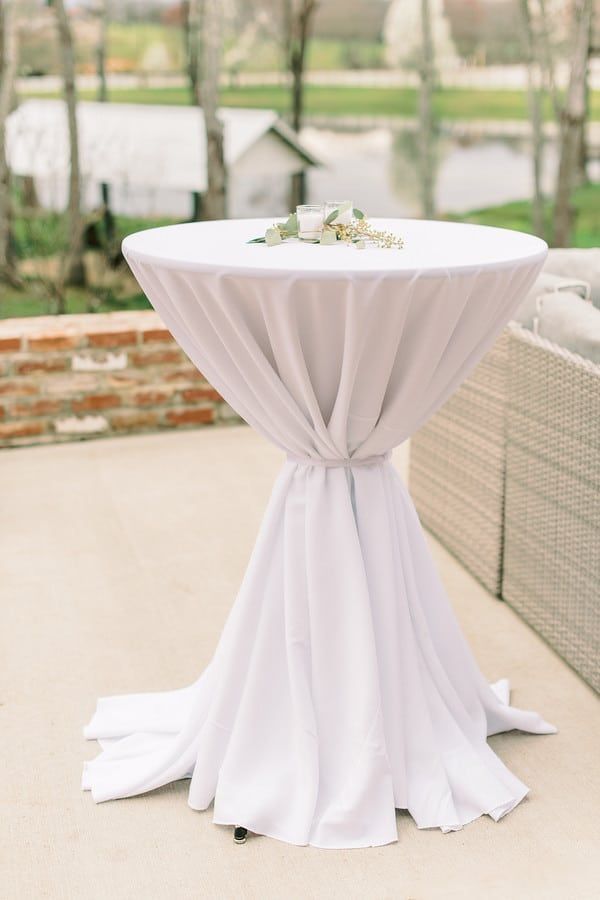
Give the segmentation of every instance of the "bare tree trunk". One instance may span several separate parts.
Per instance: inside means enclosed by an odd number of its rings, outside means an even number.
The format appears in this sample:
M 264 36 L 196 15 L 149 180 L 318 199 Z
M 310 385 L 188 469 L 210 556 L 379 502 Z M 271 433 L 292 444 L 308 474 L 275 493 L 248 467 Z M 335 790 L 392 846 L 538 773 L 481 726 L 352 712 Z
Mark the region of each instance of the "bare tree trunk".
M 64 293 L 63 286 L 67 284 L 80 286 L 84 286 L 86 282 L 83 254 L 83 237 L 84 225 L 81 207 L 81 181 L 79 157 L 79 141 L 77 119 L 77 101 L 75 71 L 75 58 L 72 34 L 64 0 L 52 0 L 55 11 L 62 60 L 65 99 L 68 123 L 70 154 L 70 164 L 68 210 L 69 237 L 67 251 L 64 258 L 59 278 L 58 293 L 61 298 L 59 311 L 64 311 Z
M 302 126 L 304 109 L 304 77 L 306 61 L 306 53 L 314 16 L 318 5 L 317 0 L 284 0 L 284 29 L 287 64 L 292 77 L 291 98 L 291 124 L 294 131 L 299 132 Z M 295 209 L 296 205 L 305 202 L 306 185 L 304 171 L 292 174 L 291 191 L 291 208 Z
M 108 0 L 98 0 L 97 12 L 98 22 L 98 40 L 96 50 L 96 68 L 98 80 L 98 91 L 97 100 L 100 102 L 108 102 L 108 90 L 106 70 L 107 42 L 108 23 L 109 19 Z
M 306 53 L 312 25 L 312 21 L 318 5 L 317 0 L 286 0 L 285 18 L 287 33 L 287 48 L 288 64 L 292 78 L 291 126 L 297 132 L 301 129 L 304 109 L 304 76 L 306 60 Z
M 187 0 L 184 11 L 184 36 L 186 47 L 186 61 L 191 99 L 192 104 L 202 108 L 202 96 L 200 82 L 200 61 L 202 57 L 202 24 L 203 0 Z M 202 194 L 195 190 L 192 194 L 192 221 L 200 221 L 203 217 L 203 209 Z
M 107 49 L 107 40 L 109 16 L 109 0 L 98 0 L 97 14 L 98 18 L 98 41 L 96 51 L 98 86 L 97 101 L 102 102 L 108 102 L 108 91 L 106 67 Z M 113 253 L 115 237 L 115 220 L 110 208 L 110 184 L 102 182 L 100 186 L 102 213 L 107 254 L 110 260 Z
M 520 0 L 520 11 L 524 32 L 527 68 L 527 82 L 532 144 L 533 178 L 534 186 L 532 210 L 532 222 L 534 233 L 543 238 L 545 233 L 544 202 L 542 186 L 543 160 L 544 143 L 542 109 L 542 96 L 539 81 L 540 69 L 538 55 L 538 48 L 533 25 L 529 0 Z
M 573 210 L 571 204 L 571 193 L 575 184 L 579 161 L 582 131 L 585 127 L 587 107 L 587 73 L 589 58 L 593 0 L 575 0 L 573 8 L 573 37 L 570 78 L 565 101 L 561 116 L 561 141 L 559 169 L 556 190 L 554 222 L 554 246 L 568 246 L 571 236 L 573 220 Z
M 576 187 L 584 184 L 588 181 L 587 168 L 589 155 L 588 138 L 586 128 L 586 124 L 589 118 L 589 103 L 590 99 L 589 92 L 589 66 L 586 66 L 584 77 L 585 79 L 584 92 L 585 98 L 584 102 L 585 106 L 585 111 L 581 121 L 578 138 L 577 161 L 577 165 L 574 179 Z M 591 46 L 592 26 L 590 23 L 590 47 L 589 52 L 591 55 Z
M 190 0 L 189 11 L 190 46 L 194 47 L 193 55 L 196 65 L 196 76 L 190 80 L 196 103 L 203 110 L 206 140 L 207 185 L 202 204 L 202 216 L 208 220 L 221 219 L 226 217 L 227 176 L 224 153 L 224 135 L 222 123 L 218 116 L 220 67 L 222 46 L 222 10 L 220 0 Z
M 183 17 L 182 27 L 183 31 L 184 59 L 185 73 L 188 77 L 191 102 L 196 103 L 198 87 L 198 78 L 200 43 L 201 32 L 200 27 L 201 10 L 200 10 L 201 0 L 184 0 L 182 13 Z
M 11 109 L 14 97 L 14 88 L 18 57 L 15 6 L 14 0 L 5 0 L 0 9 L 0 279 L 15 284 L 19 282 L 13 250 L 11 179 L 6 150 L 6 121 Z
M 221 219 L 226 217 L 226 201 L 227 179 L 224 151 L 224 127 L 218 115 L 220 69 L 222 48 L 222 12 L 220 0 L 204 0 L 202 87 L 204 115 L 206 134 L 207 178 L 207 189 L 204 204 L 204 214 L 207 219 Z
M 548 24 L 549 19 L 546 4 L 546 0 L 537 0 L 539 13 L 537 19 L 539 52 L 541 64 L 545 77 L 545 86 L 550 96 L 555 117 L 558 123 L 561 117 L 562 105 L 560 96 L 560 92 L 556 83 L 555 72 L 555 64 L 553 52 L 551 45 Z
M 420 83 L 419 88 L 418 118 L 419 156 L 419 166 L 422 201 L 422 211 L 425 218 L 433 218 L 435 213 L 434 194 L 434 164 L 433 160 L 434 122 L 432 102 L 435 83 L 434 51 L 431 22 L 431 13 L 429 0 L 421 0 L 421 58 L 419 66 Z

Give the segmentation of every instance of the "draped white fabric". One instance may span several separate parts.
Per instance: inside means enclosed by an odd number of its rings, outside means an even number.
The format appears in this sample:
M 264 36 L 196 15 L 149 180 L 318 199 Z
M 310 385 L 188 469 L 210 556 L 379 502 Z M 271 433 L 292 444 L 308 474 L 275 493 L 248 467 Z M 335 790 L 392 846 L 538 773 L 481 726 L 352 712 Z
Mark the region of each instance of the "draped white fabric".
M 189 804 L 200 810 L 214 802 L 214 820 L 296 843 L 325 847 L 363 847 L 396 841 L 395 808 L 407 808 L 419 826 L 455 830 L 484 813 L 498 819 L 521 800 L 528 790 L 487 746 L 486 735 L 513 729 L 549 734 L 556 729 L 536 714 L 509 706 L 507 681 L 490 686 L 480 672 L 461 633 L 429 555 L 412 501 L 387 456 L 436 410 L 468 374 L 508 320 L 544 262 L 545 244 L 535 238 L 510 232 L 441 223 L 385 222 L 406 237 L 406 250 L 391 251 L 297 245 L 272 248 L 244 243 L 264 230 L 266 222 L 237 221 L 159 229 L 126 239 L 124 251 L 135 276 L 175 338 L 201 371 L 244 418 L 289 455 L 274 488 L 244 580 L 211 663 L 194 685 L 172 692 L 103 698 L 84 734 L 103 744 L 105 750 L 85 767 L 83 785 L 99 801 L 134 795 L 183 777 L 191 777 Z

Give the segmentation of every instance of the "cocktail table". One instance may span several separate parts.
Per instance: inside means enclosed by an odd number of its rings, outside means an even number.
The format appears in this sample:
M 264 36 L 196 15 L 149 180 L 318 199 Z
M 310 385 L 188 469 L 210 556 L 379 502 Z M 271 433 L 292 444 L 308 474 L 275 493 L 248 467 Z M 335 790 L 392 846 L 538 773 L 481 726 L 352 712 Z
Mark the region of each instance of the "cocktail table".
M 405 237 L 403 250 L 287 243 L 274 247 L 246 243 L 272 223 L 261 219 L 176 225 L 131 235 L 123 243 L 124 254 L 139 283 L 182 348 L 234 410 L 286 453 L 242 584 L 212 660 L 195 684 L 175 691 L 101 698 L 84 735 L 100 740 L 104 751 L 85 767 L 83 785 L 97 802 L 135 795 L 190 776 L 189 804 L 199 810 L 214 802 L 214 820 L 294 843 L 329 848 L 374 846 L 397 840 L 395 809 L 408 809 L 419 828 L 457 829 L 484 813 L 498 820 L 523 798 L 529 789 L 507 769 L 487 743 L 487 735 L 514 729 L 543 734 L 556 731 L 537 714 L 509 706 L 507 680 L 489 686 L 470 653 L 433 565 L 414 507 L 388 456 L 438 409 L 470 372 L 510 318 L 544 262 L 546 244 L 535 237 L 505 230 L 439 222 L 388 220 L 374 223 Z

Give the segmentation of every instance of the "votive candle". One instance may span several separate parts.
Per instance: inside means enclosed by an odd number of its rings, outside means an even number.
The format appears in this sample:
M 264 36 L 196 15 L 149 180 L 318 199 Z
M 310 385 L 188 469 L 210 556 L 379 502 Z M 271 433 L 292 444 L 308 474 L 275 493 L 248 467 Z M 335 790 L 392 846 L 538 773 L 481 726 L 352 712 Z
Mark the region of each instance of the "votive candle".
M 323 204 L 304 204 L 296 207 L 297 220 L 298 226 L 298 236 L 302 239 L 309 239 L 318 240 L 321 236 L 325 216 Z
M 325 218 L 326 218 L 337 209 L 343 209 L 336 217 L 331 224 L 344 225 L 350 225 L 353 217 L 353 205 L 352 201 L 346 200 L 344 201 L 329 201 L 325 203 Z

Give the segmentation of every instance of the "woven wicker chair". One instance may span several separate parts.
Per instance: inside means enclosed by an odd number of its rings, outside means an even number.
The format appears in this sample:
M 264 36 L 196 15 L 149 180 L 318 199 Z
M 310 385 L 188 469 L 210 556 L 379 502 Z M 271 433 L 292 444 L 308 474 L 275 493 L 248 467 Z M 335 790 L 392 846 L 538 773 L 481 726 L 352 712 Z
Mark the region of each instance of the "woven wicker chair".
M 411 438 L 410 461 L 410 490 L 422 522 L 492 594 L 499 596 L 501 582 L 505 452 L 505 418 L 508 336 L 506 330 L 467 380 L 427 424 Z
M 591 685 L 600 692 L 600 366 L 545 340 L 514 324 L 508 328 L 507 441 L 504 548 L 502 596 Z
M 505 599 L 591 685 L 600 692 L 600 367 L 512 323 L 466 382 L 435 416 L 410 440 L 410 488 L 422 522 L 490 592 Z

